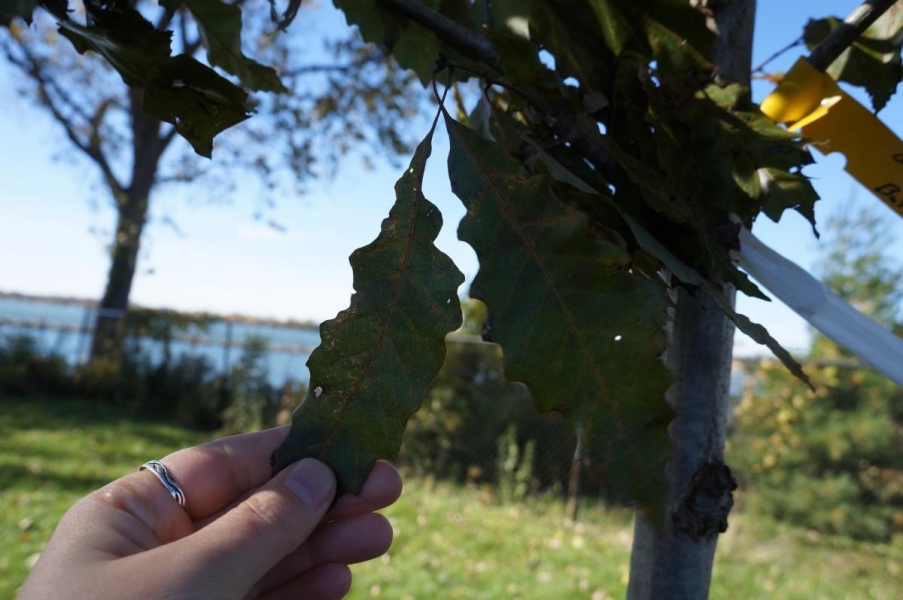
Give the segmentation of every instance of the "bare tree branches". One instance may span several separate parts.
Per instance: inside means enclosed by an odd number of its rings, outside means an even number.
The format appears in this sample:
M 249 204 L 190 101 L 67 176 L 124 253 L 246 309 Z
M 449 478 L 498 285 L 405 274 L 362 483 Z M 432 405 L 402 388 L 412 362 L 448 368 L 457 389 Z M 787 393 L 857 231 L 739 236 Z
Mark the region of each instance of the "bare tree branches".
M 62 128 L 75 147 L 95 163 L 101 171 L 104 179 L 112 191 L 122 192 L 124 188 L 115 175 L 103 151 L 101 143 L 102 137 L 101 128 L 104 114 L 109 108 L 112 100 L 101 103 L 93 115 L 86 114 L 83 109 L 69 99 L 65 92 L 58 87 L 46 74 L 42 66 L 42 61 L 35 56 L 25 44 L 18 44 L 24 59 L 15 55 L 8 46 L 4 45 L 5 54 L 9 62 L 21 70 L 36 82 L 43 101 L 54 119 Z M 66 114 L 67 109 L 83 120 L 89 131 L 86 139 L 80 135 L 72 118 Z

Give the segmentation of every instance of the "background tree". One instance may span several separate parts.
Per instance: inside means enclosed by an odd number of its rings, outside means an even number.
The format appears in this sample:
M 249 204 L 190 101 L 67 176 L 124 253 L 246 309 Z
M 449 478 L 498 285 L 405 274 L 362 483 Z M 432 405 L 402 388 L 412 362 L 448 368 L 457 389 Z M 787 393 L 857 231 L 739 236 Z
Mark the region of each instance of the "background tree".
M 273 203 L 277 190 L 282 196 L 298 193 L 306 179 L 333 174 L 340 157 L 352 151 L 366 163 L 378 156 L 391 160 L 410 146 L 409 133 L 398 126 L 418 112 L 421 95 L 413 86 L 410 74 L 400 70 L 374 47 L 365 45 L 355 36 L 337 40 L 324 36 L 275 36 L 276 25 L 267 18 L 265 2 L 246 1 L 221 13 L 214 12 L 219 2 L 162 3 L 169 11 L 148 2 L 137 5 L 154 22 L 145 26 L 153 32 L 173 31 L 173 43 L 184 55 L 204 59 L 204 44 L 216 39 L 209 61 L 233 68 L 238 80 L 261 92 L 252 100 L 255 118 L 245 121 L 248 111 L 233 109 L 229 120 L 245 122 L 216 139 L 217 157 L 211 162 L 197 153 L 210 156 L 212 136 L 195 133 L 181 140 L 179 126 L 161 121 L 160 115 L 145 112 L 143 90 L 132 86 L 102 56 L 61 38 L 70 32 L 43 14 L 29 27 L 17 22 L 0 32 L 0 54 L 19 71 L 15 82 L 22 97 L 43 107 L 73 148 L 97 170 L 102 186 L 116 210 L 117 220 L 110 244 L 111 261 L 106 286 L 99 304 L 91 351 L 92 359 L 115 356 L 121 345 L 122 327 L 152 199 L 182 184 L 194 184 L 193 194 L 214 197 L 227 193 L 238 180 L 257 179 L 261 184 L 259 212 Z M 96 21 L 99 8 L 90 2 L 75 9 Z M 241 32 L 224 29 L 230 23 L 242 25 Z M 246 53 L 272 66 L 265 66 L 247 57 Z
M 817 332 L 805 364 L 816 389 L 808 389 L 772 360 L 749 361 L 748 376 L 731 438 L 729 455 L 750 495 L 750 509 L 815 530 L 884 542 L 903 531 L 903 458 L 899 450 L 903 441 L 903 390 Z M 834 292 L 889 329 L 898 329 L 899 302 L 903 293 L 903 268 L 888 251 L 892 242 L 884 215 L 872 210 L 835 215 L 827 222 L 823 254 L 819 267 L 824 282 Z

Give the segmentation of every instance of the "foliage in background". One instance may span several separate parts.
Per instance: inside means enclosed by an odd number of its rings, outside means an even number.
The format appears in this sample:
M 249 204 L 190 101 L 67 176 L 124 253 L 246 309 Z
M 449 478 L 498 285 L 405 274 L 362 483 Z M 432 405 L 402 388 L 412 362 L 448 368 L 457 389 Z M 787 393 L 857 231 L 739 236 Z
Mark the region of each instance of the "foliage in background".
M 747 384 L 736 414 L 735 430 L 730 439 L 729 457 L 750 492 L 748 506 L 756 511 L 818 531 L 874 540 L 887 540 L 903 531 L 903 390 L 821 335 L 815 336 L 806 365 L 815 387 L 814 393 L 788 375 L 782 367 L 769 360 L 747 362 Z M 896 326 L 903 289 L 903 267 L 888 254 L 891 240 L 885 216 L 871 210 L 854 215 L 842 213 L 827 222 L 826 253 L 819 268 L 824 281 L 834 292 L 889 329 Z
M 33 338 L 23 335 L 10 336 L 0 340 L 0 393 L 26 397 L 87 398 L 129 410 L 136 416 L 152 416 L 201 430 L 219 430 L 226 435 L 275 425 L 280 407 L 297 405 L 306 391 L 306 384 L 287 380 L 282 387 L 274 387 L 268 380 L 267 360 L 268 343 L 265 338 L 251 336 L 246 341 L 238 362 L 226 373 L 222 373 L 204 356 L 185 353 L 174 356 L 170 344 L 177 335 L 202 332 L 208 321 L 208 317 L 142 309 L 132 312 L 127 320 L 128 334 L 125 350 L 118 360 L 97 360 L 73 366 L 55 352 L 42 350 Z
M 15 336 L 4 340 L 0 347 L 0 393 L 21 396 L 46 395 L 68 395 L 74 388 L 69 368 L 63 356 L 55 354 L 46 355 L 40 351 L 35 340 L 27 336 Z

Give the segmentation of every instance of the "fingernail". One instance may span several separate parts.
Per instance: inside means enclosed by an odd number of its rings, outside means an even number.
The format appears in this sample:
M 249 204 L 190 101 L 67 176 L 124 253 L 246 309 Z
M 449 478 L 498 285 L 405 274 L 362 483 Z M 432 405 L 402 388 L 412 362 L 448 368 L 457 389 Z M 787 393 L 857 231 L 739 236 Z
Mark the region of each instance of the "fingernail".
M 329 501 L 333 494 L 334 476 L 330 469 L 323 463 L 317 460 L 308 458 L 302 460 L 292 467 L 285 481 L 285 485 L 297 495 L 303 502 L 312 507 L 317 507 Z

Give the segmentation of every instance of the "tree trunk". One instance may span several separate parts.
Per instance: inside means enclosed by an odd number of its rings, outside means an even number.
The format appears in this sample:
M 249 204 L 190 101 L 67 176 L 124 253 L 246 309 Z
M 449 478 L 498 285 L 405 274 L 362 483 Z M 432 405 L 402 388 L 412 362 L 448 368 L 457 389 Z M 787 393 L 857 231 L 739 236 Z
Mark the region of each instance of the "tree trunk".
M 123 322 L 127 310 L 140 248 L 141 237 L 147 218 L 150 196 L 161 156 L 172 139 L 172 135 L 160 136 L 161 122 L 149 116 L 143 112 L 141 91 L 132 89 L 130 95 L 131 126 L 133 139 L 133 162 L 130 186 L 123 190 L 113 181 L 108 180 L 118 213 L 116 232 L 111 253 L 111 262 L 106 287 L 98 308 L 91 348 L 90 360 L 118 360 L 123 338 Z
M 674 452 L 668 464 L 669 491 L 668 502 L 670 518 L 664 529 L 657 530 L 640 516 L 636 518 L 628 595 L 628 600 L 695 600 L 708 598 L 714 556 L 718 535 L 726 529 L 735 483 L 723 461 L 725 440 L 734 326 L 712 299 L 700 294 L 695 296 L 681 287 L 677 292 L 676 309 L 665 358 L 675 377 L 675 383 L 666 395 L 678 414 L 670 429 Z M 718 33 L 715 51 L 718 74 L 723 81 L 749 85 L 755 0 L 692 0 L 693 4 L 706 13 L 710 27 Z M 724 294 L 733 304 L 735 293 L 732 286 L 724 285 Z
M 146 220 L 149 203 L 148 198 L 149 190 L 130 191 L 117 203 L 118 211 L 117 225 L 111 255 L 111 263 L 103 296 L 98 306 L 97 314 L 91 348 L 91 360 L 103 359 L 114 360 L 118 357 L 123 335 L 123 322 L 127 309 L 140 247 L 140 239 Z

